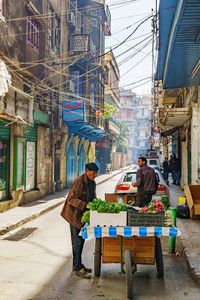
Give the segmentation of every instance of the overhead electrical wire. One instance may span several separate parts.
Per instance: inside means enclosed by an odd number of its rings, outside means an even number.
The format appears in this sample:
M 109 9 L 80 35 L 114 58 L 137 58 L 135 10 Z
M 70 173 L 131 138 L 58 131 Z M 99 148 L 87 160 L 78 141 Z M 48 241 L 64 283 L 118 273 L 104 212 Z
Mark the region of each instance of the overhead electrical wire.
M 130 36 L 136 31 L 138 27 L 134 30 L 135 31 L 131 33 L 131 35 L 130 35 L 123 41 L 113 48 L 112 51 L 116 49 L 128 40 Z M 85 73 L 80 75 L 81 76 L 77 76 L 79 77 L 83 76 L 89 72 L 95 70 L 97 68 L 92 69 L 94 70 L 90 70 L 89 71 Z M 149 17 L 142 22 L 143 23 L 148 19 L 151 17 L 153 16 L 151 16 Z M 104 55 L 105 55 L 105 53 L 103 54 L 102 55 L 97 57 L 98 58 Z M 91 60 L 95 59 L 96 58 L 92 58 Z M 106 52 L 108 53 L 111 51 Z M 76 95 L 75 95 L 76 97 L 78 96 Z M 90 101 L 90 99 L 87 100 Z M 46 91 L 45 89 L 44 92 Z M 140 23 L 139 25 L 141 25 Z M 85 100 L 85 97 L 84 98 Z
M 101 55 L 94 58 L 92 58 L 89 60 L 88 61 L 88 62 L 101 57 L 108 53 L 110 53 L 110 51 L 112 51 L 116 49 L 125 43 L 137 30 L 142 24 L 148 20 L 151 16 L 148 16 L 147 18 L 140 22 L 140 24 L 134 29 L 132 33 L 116 46 L 112 49 L 108 51 Z M 86 74 L 91 72 L 101 67 L 99 67 L 99 66 L 95 68 L 74 78 L 74 80 L 82 77 L 86 75 Z M 64 74 L 61 74 L 63 72 L 59 72 L 62 76 Z M 56 71 L 54 70 L 53 70 L 54 72 Z

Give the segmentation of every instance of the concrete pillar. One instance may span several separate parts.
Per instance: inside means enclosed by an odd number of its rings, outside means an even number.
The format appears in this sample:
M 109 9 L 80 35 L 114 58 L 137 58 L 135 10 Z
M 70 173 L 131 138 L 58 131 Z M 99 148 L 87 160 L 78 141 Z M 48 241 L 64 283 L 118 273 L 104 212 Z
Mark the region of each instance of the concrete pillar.
M 198 120 L 200 116 L 200 109 L 197 104 L 193 104 L 192 112 L 191 129 L 191 167 L 192 171 L 191 174 L 192 184 L 196 184 L 200 182 L 199 174 L 198 173 L 199 162 L 200 150 L 200 133 L 199 120 Z
M 188 146 L 186 142 L 182 142 L 181 145 L 182 152 L 181 155 L 182 160 L 181 158 L 182 163 L 181 168 L 181 187 L 182 187 L 187 184 L 188 184 L 188 155 L 187 148 Z

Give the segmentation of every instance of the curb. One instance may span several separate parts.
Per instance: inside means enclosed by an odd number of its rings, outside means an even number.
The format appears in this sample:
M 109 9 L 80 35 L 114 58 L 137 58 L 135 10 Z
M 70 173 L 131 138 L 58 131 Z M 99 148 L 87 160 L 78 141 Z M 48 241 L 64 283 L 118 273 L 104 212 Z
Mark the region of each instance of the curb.
M 190 246 L 189 239 L 187 235 L 184 230 L 184 224 L 183 224 L 181 219 L 178 219 L 178 227 L 180 228 L 181 232 L 180 238 L 182 243 L 184 257 L 188 266 L 189 272 L 193 280 L 195 280 L 199 285 L 200 283 L 200 266 L 199 268 L 196 266 L 200 265 L 200 262 L 199 253 L 197 253 L 197 251 L 191 248 L 193 246 Z M 198 262 L 199 260 L 199 264 Z
M 50 211 L 59 206 L 65 202 L 65 198 L 63 199 L 57 203 L 44 209 L 37 213 L 31 215 L 14 224 L 12 224 L 2 229 L 0 229 L 0 236 L 4 235 L 22 225 L 28 222 L 33 220 L 42 215 L 49 212 Z M 120 171 L 119 172 L 112 175 L 107 178 L 104 179 L 100 182 L 96 184 L 99 185 L 107 181 L 117 175 L 123 172 L 126 169 L 124 169 Z
M 197 282 L 196 283 L 200 284 L 200 271 L 197 267 L 193 266 L 192 267 L 192 263 L 190 259 L 189 250 L 188 250 L 184 248 L 183 253 L 184 251 L 184 256 L 188 266 L 189 270 L 189 272 L 193 280 Z

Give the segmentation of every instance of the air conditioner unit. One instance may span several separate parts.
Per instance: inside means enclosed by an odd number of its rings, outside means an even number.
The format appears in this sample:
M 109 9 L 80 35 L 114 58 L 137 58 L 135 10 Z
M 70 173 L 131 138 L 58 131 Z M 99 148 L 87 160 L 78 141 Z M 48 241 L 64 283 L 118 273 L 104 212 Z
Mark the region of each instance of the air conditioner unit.
M 69 85 L 70 91 L 74 93 L 74 88 L 75 90 L 74 86 L 74 82 L 71 80 L 70 79 Z
M 67 16 L 67 18 L 68 24 L 72 26 L 76 26 L 76 18 L 74 13 L 73 12 L 69 12 Z
M 66 88 L 68 92 L 74 93 L 75 88 L 74 87 L 74 82 L 71 80 L 70 80 L 66 82 Z

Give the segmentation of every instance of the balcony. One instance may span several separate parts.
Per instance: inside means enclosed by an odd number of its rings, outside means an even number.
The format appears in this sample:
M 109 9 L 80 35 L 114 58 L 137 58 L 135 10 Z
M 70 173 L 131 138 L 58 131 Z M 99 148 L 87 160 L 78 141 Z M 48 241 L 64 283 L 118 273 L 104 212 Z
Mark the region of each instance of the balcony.
M 1 108 L 0 110 L 1 118 L 6 118 L 10 120 L 18 123 L 27 124 L 29 125 L 33 123 L 33 112 L 34 98 L 30 95 L 17 88 L 13 86 L 9 86 L 8 91 L 9 92 L 5 95 L 4 102 L 1 103 Z
M 90 55 L 93 57 L 97 56 L 96 55 L 96 47 L 92 40 L 88 34 L 83 35 L 77 34 L 73 34 L 75 35 L 69 35 L 69 55 L 75 55 L 85 53 L 85 55 Z
M 111 134 L 116 136 L 119 135 L 120 135 L 120 129 L 117 125 L 114 120 L 110 118 L 108 121 L 108 130 Z
M 164 116 L 161 122 L 165 126 L 171 126 L 175 127 L 179 126 L 183 126 L 190 118 L 191 117 L 190 110 L 189 108 L 168 108 L 164 110 Z
M 89 35 L 80 35 L 76 34 L 78 35 L 69 35 L 69 54 L 72 55 L 73 55 L 78 52 L 79 53 L 86 52 L 86 54 L 89 50 Z

